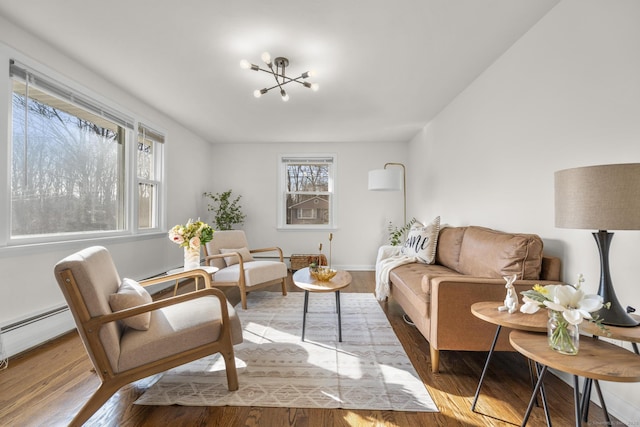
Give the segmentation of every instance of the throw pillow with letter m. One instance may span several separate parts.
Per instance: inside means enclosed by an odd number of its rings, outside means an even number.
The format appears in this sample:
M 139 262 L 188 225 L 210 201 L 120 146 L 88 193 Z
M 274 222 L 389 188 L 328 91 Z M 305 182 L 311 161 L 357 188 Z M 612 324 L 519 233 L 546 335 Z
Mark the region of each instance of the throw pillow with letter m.
M 401 251 L 403 255 L 415 257 L 421 262 L 428 264 L 433 264 L 435 260 L 437 241 L 440 225 L 440 218 L 438 215 L 430 224 L 426 225 L 416 222 L 409 231 L 406 239 Z

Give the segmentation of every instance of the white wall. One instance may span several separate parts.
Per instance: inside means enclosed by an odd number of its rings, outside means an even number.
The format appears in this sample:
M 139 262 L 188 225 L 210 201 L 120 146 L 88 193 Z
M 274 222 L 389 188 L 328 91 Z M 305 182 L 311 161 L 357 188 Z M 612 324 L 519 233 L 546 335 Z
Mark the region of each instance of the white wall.
M 375 192 L 367 190 L 368 170 L 383 168 L 385 162 L 405 162 L 406 143 L 334 143 L 300 144 L 283 143 L 279 144 L 215 144 L 214 149 L 214 165 L 211 171 L 211 192 L 220 192 L 233 189 L 232 196 L 242 195 L 241 204 L 247 217 L 243 228 L 252 247 L 280 246 L 286 255 L 301 253 L 317 253 L 318 244 L 323 242 L 323 253 L 328 256 L 328 232 L 314 231 L 280 231 L 276 229 L 278 160 L 279 154 L 314 153 L 336 153 L 338 170 L 337 180 L 338 228 L 333 232 L 332 263 L 334 267 L 356 270 L 361 269 L 373 269 L 378 246 L 387 240 L 387 226 L 389 221 L 402 226 L 403 200 L 402 192 Z
M 202 194 L 208 186 L 206 181 L 211 179 L 210 171 L 211 145 L 193 134 L 177 123 L 81 66 L 52 47 L 17 28 L 0 16 L 0 64 L 7 71 L 9 58 L 17 56 L 25 61 L 36 61 L 64 77 L 103 97 L 103 101 L 143 119 L 148 123 L 166 131 L 167 138 L 166 151 L 167 202 L 167 222 L 170 226 L 176 223 L 183 223 L 190 217 L 206 216 L 206 210 L 202 208 Z M 0 326 L 7 325 L 65 304 L 64 299 L 54 279 L 53 266 L 61 258 L 81 248 L 95 244 L 103 244 L 110 249 L 121 275 L 136 278 L 144 278 L 183 264 L 181 248 L 170 242 L 164 232 L 155 236 L 103 241 L 88 241 L 57 245 L 38 245 L 27 248 L 0 248 Z M 42 326 L 35 328 L 35 336 L 25 336 L 28 332 L 21 331 L 21 336 L 4 335 L 5 350 L 11 355 L 72 328 L 70 316 L 50 327 Z M 0 87 L 0 135 L 9 136 L 7 123 L 10 85 L 5 71 L 5 79 Z M 8 177 L 8 153 L 1 153 L 0 174 Z M 6 200 L 0 200 L 0 210 L 4 215 L 7 211 Z
M 596 292 L 600 273 L 597 247 L 590 231 L 554 228 L 553 172 L 557 170 L 595 164 L 640 162 L 640 3 L 633 0 L 564 0 L 526 34 L 411 141 L 409 151 L 411 176 L 410 211 L 442 216 L 442 221 L 455 225 L 481 225 L 508 231 L 537 233 L 545 240 L 545 251 L 562 257 L 564 281 L 574 282 L 578 273 L 585 273 L 587 291 Z M 637 255 L 640 248 L 640 231 L 615 232 L 610 254 L 613 283 L 622 304 L 640 308 L 640 290 L 637 277 Z M 609 409 L 626 423 L 637 423 L 640 410 L 640 384 L 602 383 Z

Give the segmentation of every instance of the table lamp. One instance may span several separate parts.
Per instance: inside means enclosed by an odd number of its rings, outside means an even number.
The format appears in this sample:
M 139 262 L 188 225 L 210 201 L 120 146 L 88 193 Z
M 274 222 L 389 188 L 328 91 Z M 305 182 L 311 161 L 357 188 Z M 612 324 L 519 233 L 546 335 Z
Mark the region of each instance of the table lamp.
M 375 191 L 403 191 L 404 209 L 404 224 L 406 224 L 406 170 L 403 163 L 385 163 L 384 169 L 370 170 L 368 176 L 368 190 Z M 399 166 L 403 169 L 387 169 L 388 166 Z
M 640 230 L 640 163 L 632 164 L 617 164 L 580 167 L 555 172 L 555 225 L 560 228 L 593 229 L 598 231 L 593 233 L 599 250 L 601 270 L 598 294 L 602 297 L 605 303 L 610 302 L 610 309 L 604 308 L 597 313 L 603 320 L 603 324 L 615 326 L 637 326 L 638 322 L 630 316 L 617 299 L 612 282 L 609 267 L 609 247 L 614 234 L 606 230 Z

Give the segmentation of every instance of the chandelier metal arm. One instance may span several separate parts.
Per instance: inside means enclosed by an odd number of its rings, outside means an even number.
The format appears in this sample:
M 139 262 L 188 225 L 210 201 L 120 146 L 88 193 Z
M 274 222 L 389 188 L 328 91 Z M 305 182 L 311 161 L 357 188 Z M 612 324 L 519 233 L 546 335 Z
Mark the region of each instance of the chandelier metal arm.
M 293 78 L 286 76 L 286 69 L 289 64 L 289 60 L 285 57 L 277 57 L 272 61 L 268 52 L 265 52 L 261 55 L 263 60 L 269 69 L 263 68 L 246 60 L 242 60 L 240 63 L 241 68 L 248 69 L 255 71 L 261 71 L 270 74 L 274 77 L 276 84 L 273 86 L 254 91 L 254 96 L 259 97 L 272 89 L 279 88 L 284 101 L 286 101 L 290 98 L 283 88 L 283 86 L 292 82 L 296 82 L 314 91 L 318 91 L 318 85 L 309 83 L 306 79 L 314 74 L 308 70 L 297 77 Z
M 282 83 L 278 79 L 278 74 L 270 70 L 264 69 L 260 67 L 256 67 L 255 71 L 261 71 L 273 75 L 276 81 L 276 85 L 265 89 L 269 91 L 273 89 L 278 88 L 282 89 L 282 86 L 292 82 L 296 82 L 304 86 L 304 82 L 299 80 L 306 78 L 308 78 L 303 75 L 307 73 L 305 73 L 295 78 L 291 78 L 287 76 L 281 76 L 285 79 Z

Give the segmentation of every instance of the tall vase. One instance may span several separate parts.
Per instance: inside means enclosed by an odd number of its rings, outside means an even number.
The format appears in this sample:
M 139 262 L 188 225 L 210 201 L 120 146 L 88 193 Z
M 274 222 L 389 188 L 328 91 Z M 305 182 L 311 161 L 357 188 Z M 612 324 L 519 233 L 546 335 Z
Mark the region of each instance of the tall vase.
M 200 266 L 200 247 L 195 249 L 189 246 L 184 247 L 184 269 L 185 271 L 197 268 Z
M 549 314 L 549 318 L 547 326 L 548 331 L 548 341 L 551 348 L 560 353 L 568 355 L 574 355 L 578 353 L 579 345 L 579 327 L 568 322 L 563 317 L 561 312 L 553 310 L 548 310 Z

